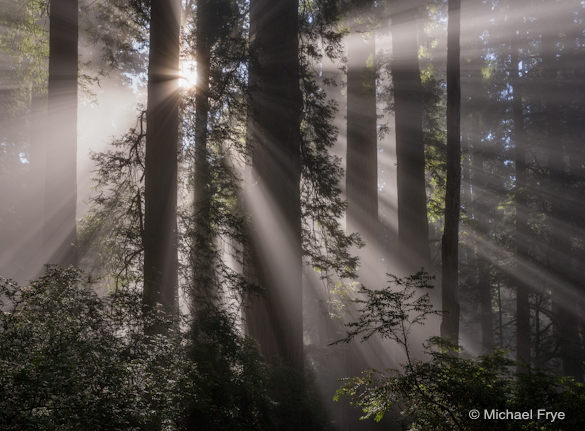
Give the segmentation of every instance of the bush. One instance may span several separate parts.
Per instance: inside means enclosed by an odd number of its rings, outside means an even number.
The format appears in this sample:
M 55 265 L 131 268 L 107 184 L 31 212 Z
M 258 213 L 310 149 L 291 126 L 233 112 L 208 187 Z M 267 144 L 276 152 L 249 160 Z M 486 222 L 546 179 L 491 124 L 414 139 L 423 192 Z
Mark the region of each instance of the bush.
M 81 284 L 81 273 L 74 269 L 62 270 L 54 267 L 48 269 L 47 274 L 27 287 L 20 287 L 7 280 L 0 281 L 0 346 L 0 430 L 136 430 L 156 421 L 170 428 L 177 415 L 176 399 L 181 381 L 189 365 L 184 361 L 183 346 L 177 333 L 166 336 L 145 336 L 143 332 L 144 316 L 136 304 L 141 304 L 132 294 L 120 295 L 115 299 L 101 298 L 88 286 Z
M 414 359 L 410 354 L 408 336 L 412 325 L 422 324 L 426 316 L 434 314 L 427 294 L 420 295 L 417 290 L 428 286 L 426 275 L 421 273 L 404 279 L 392 277 L 391 286 L 381 292 L 364 288 L 365 300 L 358 301 L 362 306 L 360 318 L 349 326 L 348 336 L 341 341 L 348 342 L 360 335 L 363 341 L 375 334 L 394 341 L 405 350 L 406 362 L 397 369 L 364 371 L 360 376 L 346 379 L 343 386 L 337 391 L 336 398 L 347 397 L 353 405 L 363 409 L 363 419 L 372 418 L 379 422 L 387 413 L 399 411 L 404 428 L 412 431 L 493 430 L 581 430 L 585 421 L 585 386 L 570 379 L 556 376 L 545 370 L 528 369 L 521 375 L 515 375 L 516 363 L 506 357 L 505 352 L 496 350 L 489 354 L 475 358 L 466 357 L 454 346 L 437 337 L 430 338 L 425 348 L 430 360 L 423 361 Z M 505 419 L 484 419 L 484 411 L 532 412 L 532 418 L 523 420 Z M 553 421 L 538 417 L 537 409 L 544 409 L 550 412 L 564 412 L 566 419 Z M 480 418 L 471 420 L 469 412 L 475 408 L 480 412 Z
M 315 405 L 304 385 L 304 378 L 284 369 L 267 365 L 258 354 L 255 343 L 239 334 L 234 316 L 215 307 L 199 311 L 196 320 L 175 321 L 157 310 L 148 314 L 142 309 L 140 295 L 129 292 L 101 297 L 85 282 L 79 270 L 50 267 L 44 276 L 23 288 L 8 280 L 0 281 L 0 431 L 154 430 L 177 431 L 198 429 L 211 430 L 269 430 L 300 429 L 294 424 L 303 423 L 305 429 L 324 429 L 316 425 L 327 421 L 322 415 L 314 414 Z M 149 335 L 145 328 L 162 328 L 159 334 Z

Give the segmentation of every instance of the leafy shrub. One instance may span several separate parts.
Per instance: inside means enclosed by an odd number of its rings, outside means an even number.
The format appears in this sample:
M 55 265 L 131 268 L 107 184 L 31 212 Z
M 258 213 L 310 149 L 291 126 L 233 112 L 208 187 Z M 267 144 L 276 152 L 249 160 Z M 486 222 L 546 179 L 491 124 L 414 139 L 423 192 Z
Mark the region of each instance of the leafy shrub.
M 74 269 L 63 270 L 53 267 L 45 275 L 30 285 L 22 288 L 7 280 L 0 281 L 0 346 L 0 430 L 126 430 L 143 429 L 147 424 L 155 422 L 171 426 L 176 415 L 175 400 L 180 382 L 188 366 L 184 361 L 183 346 L 177 334 L 166 336 L 147 336 L 143 334 L 144 317 L 134 295 L 119 295 L 115 300 L 99 297 L 89 286 L 81 284 L 81 273 Z
M 397 369 L 389 369 L 385 371 L 369 370 L 356 377 L 345 379 L 342 387 L 337 391 L 336 398 L 347 397 L 353 405 L 362 409 L 364 419 L 372 418 L 379 422 L 389 412 L 399 410 L 405 430 L 474 430 L 581 430 L 585 420 L 585 386 L 570 379 L 556 376 L 545 370 L 528 369 L 521 375 L 515 375 L 516 364 L 505 356 L 505 352 L 497 350 L 477 358 L 465 357 L 458 348 L 437 337 L 430 338 L 425 347 L 430 359 L 424 361 L 414 359 L 410 354 L 408 336 L 413 325 L 422 324 L 429 314 L 435 314 L 427 294 L 419 294 L 417 290 L 428 286 L 426 274 L 420 273 L 404 279 L 392 277 L 390 287 L 380 291 L 363 288 L 366 299 L 358 302 L 363 306 L 358 321 L 350 323 L 347 337 L 341 341 L 348 342 L 359 335 L 364 341 L 375 334 L 394 341 L 405 350 L 406 362 Z M 484 410 L 504 412 L 532 412 L 532 418 L 523 420 L 505 419 L 484 419 Z M 537 409 L 565 413 L 565 419 L 552 421 L 538 417 Z M 481 416 L 477 419 L 469 418 L 472 409 L 477 409 Z
M 306 389 L 303 377 L 292 374 L 290 370 L 268 366 L 258 354 L 255 343 L 241 335 L 237 329 L 236 316 L 215 307 L 198 311 L 196 320 L 176 321 L 157 310 L 148 314 L 142 309 L 140 294 L 120 290 L 113 296 L 100 296 L 83 280 L 80 270 L 50 267 L 46 274 L 25 288 L 0 278 L 0 431 L 155 430 L 269 430 L 302 429 L 322 429 L 326 419 L 316 411 L 314 400 Z M 145 328 L 162 328 L 159 334 L 149 335 Z

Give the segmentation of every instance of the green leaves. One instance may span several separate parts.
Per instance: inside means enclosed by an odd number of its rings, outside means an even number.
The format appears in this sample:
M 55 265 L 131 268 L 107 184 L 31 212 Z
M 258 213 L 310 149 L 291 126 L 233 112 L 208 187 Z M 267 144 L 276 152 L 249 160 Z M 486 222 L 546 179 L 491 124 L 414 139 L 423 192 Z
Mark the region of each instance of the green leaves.
M 0 318 L 0 428 L 4 430 L 55 430 L 104 429 L 133 430 L 152 418 L 153 412 L 165 422 L 176 416 L 171 399 L 180 389 L 179 383 L 183 378 L 185 365 L 181 339 L 175 335 L 167 337 L 148 337 L 143 334 L 144 320 L 163 318 L 141 314 L 138 300 L 113 302 L 110 298 L 100 298 L 89 286 L 82 283 L 80 270 L 49 267 L 45 276 L 23 288 L 5 280 L 0 281 L 0 295 L 3 311 Z M 133 309 L 119 307 L 134 304 Z
M 346 337 L 338 342 L 348 343 L 359 335 L 362 341 L 367 341 L 372 335 L 376 334 L 405 346 L 408 340 L 408 336 L 412 327 L 423 323 L 427 316 L 439 313 L 433 309 L 428 293 L 420 293 L 420 290 L 432 288 L 431 283 L 434 277 L 422 271 L 415 274 L 402 278 L 389 274 L 389 286 L 382 290 L 373 290 L 362 286 L 360 292 L 365 299 L 360 299 L 353 301 L 361 306 L 359 320 L 346 325 L 349 329 Z
M 210 308 L 200 312 L 194 321 L 179 323 L 177 319 L 157 310 L 146 312 L 142 308 L 140 295 L 121 289 L 114 297 L 97 295 L 92 286 L 83 282 L 83 275 L 78 269 L 49 267 L 46 274 L 24 288 L 8 280 L 0 279 L 0 427 L 4 431 L 144 430 L 157 423 L 165 431 L 200 429 L 219 430 L 253 430 L 316 429 L 308 427 L 286 428 L 300 421 L 304 424 L 324 418 L 315 411 L 315 401 L 309 396 L 302 376 L 293 375 L 290 370 L 269 367 L 257 352 L 255 342 L 241 336 L 236 325 L 237 316 L 225 310 Z M 163 333 L 145 335 L 145 327 L 167 327 Z M 292 422 L 297 407 L 307 413 Z M 291 404 L 287 397 L 296 398 Z
M 347 337 L 337 342 L 349 342 L 359 335 L 363 342 L 375 334 L 394 341 L 404 349 L 408 361 L 395 370 L 366 370 L 356 377 L 343 379 L 343 385 L 337 391 L 334 399 L 348 398 L 350 404 L 363 410 L 362 419 L 372 418 L 378 422 L 395 407 L 400 408 L 400 419 L 409 430 L 554 430 L 577 429 L 585 420 L 585 386 L 570 379 L 558 377 L 548 371 L 531 369 L 519 376 L 514 374 L 515 364 L 503 350 L 495 350 L 487 355 L 471 358 L 460 352 L 458 347 L 439 337 L 431 337 L 425 345 L 426 361 L 413 359 L 409 353 L 409 332 L 412 325 L 421 324 L 428 315 L 434 314 L 427 294 L 420 295 L 418 289 L 430 287 L 431 277 L 422 272 L 405 278 L 390 276 L 389 288 L 378 291 L 362 288 L 365 299 L 356 301 L 363 306 L 358 320 L 349 324 Z M 526 421 L 470 419 L 469 413 L 471 409 L 521 412 L 539 409 L 566 413 L 567 421 L 554 423 L 538 419 L 537 415 Z

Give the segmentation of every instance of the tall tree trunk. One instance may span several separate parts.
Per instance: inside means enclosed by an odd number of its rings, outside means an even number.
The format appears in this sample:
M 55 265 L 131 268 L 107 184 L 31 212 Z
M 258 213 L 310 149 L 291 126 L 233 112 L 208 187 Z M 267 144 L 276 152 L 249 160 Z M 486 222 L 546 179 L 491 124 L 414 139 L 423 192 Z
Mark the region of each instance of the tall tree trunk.
M 264 355 L 271 359 L 276 358 L 289 366 L 301 371 L 303 367 L 303 333 L 302 310 L 300 185 L 300 119 L 301 97 L 299 85 L 298 0 L 252 0 L 250 6 L 250 36 L 253 58 L 250 68 L 250 99 L 248 133 L 251 150 L 255 186 L 253 202 L 248 202 L 252 218 L 252 239 L 253 271 L 257 282 L 264 291 L 262 296 L 253 300 L 247 315 L 248 332 L 257 340 Z
M 442 300 L 444 316 L 441 325 L 441 336 L 457 344 L 459 336 L 459 304 L 457 296 L 458 282 L 458 239 L 460 212 L 461 153 L 460 132 L 460 0 L 449 0 L 448 7 L 448 42 L 447 65 L 447 175 L 445 205 L 445 223 L 442 241 Z
M 476 288 L 479 295 L 481 336 L 483 352 L 488 352 L 494 345 L 494 329 L 492 299 L 492 278 L 489 258 L 483 255 L 481 241 L 474 241 L 474 259 Z M 478 148 L 483 144 L 477 139 L 471 152 L 472 162 L 474 195 L 473 202 L 473 209 L 476 234 L 484 241 L 489 240 L 490 208 L 487 202 L 486 190 L 488 186 L 487 174 L 484 168 L 485 153 Z M 475 130 L 479 130 L 480 120 L 476 117 L 473 122 Z M 474 103 L 475 109 L 479 109 L 478 105 Z M 481 115 L 476 110 L 476 115 Z
M 409 1 L 401 0 L 390 3 L 393 60 L 391 65 L 394 94 L 396 139 L 398 211 L 399 249 L 404 269 L 409 272 L 417 270 L 422 266 L 428 267 L 430 259 L 425 183 L 425 162 L 422 126 L 423 110 L 423 88 L 421 83 L 418 56 L 417 27 L 416 25 L 418 1 Z
M 582 357 L 578 329 L 577 305 L 578 301 L 578 288 L 572 276 L 574 270 L 570 267 L 572 252 L 571 240 L 567 226 L 569 225 L 568 204 L 566 197 L 566 190 L 568 182 L 568 167 L 566 161 L 566 145 L 561 117 L 558 80 L 558 59 L 556 53 L 556 32 L 543 34 L 542 48 L 544 88 L 546 123 L 550 143 L 560 139 L 560 146 L 548 146 L 548 156 L 550 209 L 549 218 L 550 236 L 548 254 L 548 271 L 553 281 L 552 294 L 552 302 L 556 336 L 562 364 L 563 373 L 580 381 L 583 381 Z
M 521 79 L 522 73 L 519 68 L 520 34 L 514 37 L 511 46 L 511 73 L 517 75 L 512 78 L 513 90 L 512 112 L 513 120 L 513 136 L 515 173 L 516 221 L 514 237 L 516 248 L 516 259 L 518 263 L 515 268 L 516 278 L 516 343 L 517 361 L 521 364 L 518 371 L 523 371 L 523 365 L 530 365 L 531 361 L 530 348 L 530 321 L 529 286 L 523 277 L 522 262 L 529 261 L 529 248 L 528 239 L 532 236 L 528 222 L 527 175 L 527 167 L 524 128 L 524 120 L 521 89 Z
M 359 232 L 367 244 L 379 239 L 378 212 L 377 139 L 375 47 L 375 39 L 372 31 L 368 32 L 364 25 L 358 25 L 354 23 L 348 42 L 347 95 L 347 153 L 346 162 L 347 232 Z
M 584 54 L 579 36 L 583 29 L 582 21 L 574 19 L 575 10 L 581 18 L 585 15 L 580 0 L 571 0 L 568 4 L 573 6 L 569 11 L 572 23 L 567 34 L 567 39 L 572 41 L 568 48 L 569 52 L 565 54 L 565 63 L 570 70 L 572 79 L 566 79 L 562 95 L 568 100 L 572 100 L 570 114 L 566 114 L 567 119 L 568 141 L 569 175 L 572 194 L 570 199 L 568 216 L 571 227 L 570 236 L 574 238 L 582 236 L 585 231 L 585 183 L 583 179 L 585 175 L 585 148 L 582 144 L 585 140 L 585 92 L 580 80 L 583 75 Z M 585 244 L 581 243 L 581 247 L 575 246 L 572 254 L 571 275 L 576 287 L 576 293 L 580 299 L 578 303 L 576 313 L 579 331 L 581 336 L 581 343 L 577 350 L 579 357 L 585 360 L 585 354 L 583 350 L 585 338 L 585 273 L 582 269 L 585 265 Z
M 178 105 L 178 82 L 180 19 L 180 2 L 176 0 L 151 0 L 150 44 L 148 78 L 147 123 L 145 174 L 145 215 L 144 238 L 144 281 L 143 302 L 146 307 L 154 307 L 158 302 L 168 311 L 176 310 L 177 302 L 177 156 L 179 116 Z
M 50 255 L 48 263 L 64 265 L 73 265 L 77 263 L 76 241 L 77 161 L 77 85 L 78 63 L 78 0 L 50 1 L 49 73 L 48 90 L 48 107 L 50 130 L 50 148 L 46 152 L 45 189 L 45 243 Z
M 195 187 L 194 206 L 194 218 L 195 224 L 193 258 L 193 287 L 194 309 L 203 302 L 212 300 L 213 293 L 210 289 L 213 282 L 213 264 L 214 248 L 210 222 L 211 210 L 211 181 L 210 168 L 208 160 L 208 127 L 210 71 L 211 27 L 209 29 L 211 0 L 199 0 L 197 6 L 196 54 L 198 79 L 195 100 L 195 162 L 194 183 Z
M 48 101 L 47 94 L 43 89 L 33 86 L 32 90 L 30 123 L 29 127 L 31 145 L 30 156 L 31 171 L 36 173 L 31 180 L 31 189 L 29 198 L 31 211 L 36 215 L 44 213 L 45 184 L 46 174 L 45 175 L 47 153 L 46 134 L 48 129 Z M 29 250 L 29 254 L 26 275 L 27 280 L 36 278 L 43 272 L 46 256 L 39 251 L 44 249 L 45 243 L 45 220 L 36 217 L 29 226 L 30 236 L 26 246 Z

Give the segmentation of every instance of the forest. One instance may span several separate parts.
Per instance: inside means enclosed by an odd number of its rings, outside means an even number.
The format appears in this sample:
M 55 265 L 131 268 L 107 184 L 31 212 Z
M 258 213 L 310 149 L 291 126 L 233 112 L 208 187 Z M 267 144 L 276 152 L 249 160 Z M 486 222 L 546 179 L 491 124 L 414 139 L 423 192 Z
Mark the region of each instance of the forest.
M 188 431 L 243 430 L 388 431 L 585 430 L 585 2 L 581 0 L 0 0 L 0 431 Z

